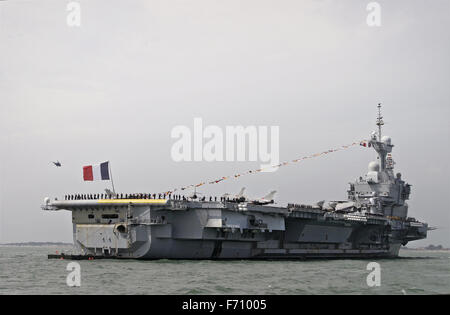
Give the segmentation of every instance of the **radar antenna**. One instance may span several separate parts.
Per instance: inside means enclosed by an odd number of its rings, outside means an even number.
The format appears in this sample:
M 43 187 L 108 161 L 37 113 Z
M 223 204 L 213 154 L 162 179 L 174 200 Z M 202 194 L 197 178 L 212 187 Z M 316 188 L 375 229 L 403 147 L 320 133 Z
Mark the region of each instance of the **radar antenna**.
M 381 103 L 378 103 L 378 115 L 376 124 L 378 127 L 378 135 L 379 139 L 377 140 L 381 141 L 382 134 L 381 133 L 382 126 L 384 125 L 383 117 L 381 115 Z

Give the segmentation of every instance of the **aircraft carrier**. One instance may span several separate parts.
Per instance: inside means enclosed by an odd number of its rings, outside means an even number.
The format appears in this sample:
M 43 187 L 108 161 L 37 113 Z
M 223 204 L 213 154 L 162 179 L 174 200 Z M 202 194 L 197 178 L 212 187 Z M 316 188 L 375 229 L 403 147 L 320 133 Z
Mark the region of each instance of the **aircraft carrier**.
M 124 194 L 73 195 L 66 196 L 61 200 L 46 198 L 42 209 L 48 211 L 68 210 L 72 212 L 73 238 L 77 254 L 69 257 L 96 259 L 101 258 L 146 259 L 284 259 L 397 257 L 401 246 L 411 241 L 426 238 L 429 225 L 408 216 L 408 201 L 412 187 L 404 181 L 400 173 L 394 174 L 394 164 L 391 153 L 394 146 L 390 138 L 381 134 L 383 121 L 380 113 L 377 119 L 378 131 L 372 134 L 366 145 L 371 147 L 377 152 L 377 160 L 370 163 L 366 174 L 350 184 L 347 201 L 320 201 L 314 205 L 290 204 L 285 207 L 277 207 L 270 199 L 251 200 L 241 195 L 233 197 L 211 198 L 186 197 L 177 195 Z

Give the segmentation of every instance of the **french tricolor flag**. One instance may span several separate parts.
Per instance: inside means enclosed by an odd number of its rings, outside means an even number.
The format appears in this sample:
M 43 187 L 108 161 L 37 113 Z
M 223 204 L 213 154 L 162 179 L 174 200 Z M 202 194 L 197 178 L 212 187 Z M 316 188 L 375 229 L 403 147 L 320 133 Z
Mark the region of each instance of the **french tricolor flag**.
M 110 174 L 109 161 L 103 163 L 95 165 L 83 166 L 83 175 L 84 181 L 89 181 L 106 180 L 110 180 Z

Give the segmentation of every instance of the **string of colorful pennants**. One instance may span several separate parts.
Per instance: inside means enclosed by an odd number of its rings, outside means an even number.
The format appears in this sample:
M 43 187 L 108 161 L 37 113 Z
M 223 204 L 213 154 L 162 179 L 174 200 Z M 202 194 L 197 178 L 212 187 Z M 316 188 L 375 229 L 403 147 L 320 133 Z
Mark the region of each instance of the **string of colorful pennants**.
M 233 179 L 237 179 L 243 176 L 255 174 L 271 169 L 285 166 L 300 162 L 301 161 L 322 156 L 339 151 L 348 149 L 354 146 L 359 145 L 366 147 L 370 147 L 370 142 L 367 140 L 363 140 L 361 141 L 351 143 L 353 144 L 343 145 L 337 148 L 303 157 L 299 158 L 293 160 L 280 163 L 281 164 L 271 166 L 264 168 L 253 170 L 249 170 L 245 172 L 219 178 L 218 179 L 201 182 L 197 184 L 193 184 L 175 189 L 170 191 L 165 192 L 166 195 L 171 194 L 178 191 L 182 191 L 193 188 L 197 188 L 206 185 L 218 184 L 226 180 Z

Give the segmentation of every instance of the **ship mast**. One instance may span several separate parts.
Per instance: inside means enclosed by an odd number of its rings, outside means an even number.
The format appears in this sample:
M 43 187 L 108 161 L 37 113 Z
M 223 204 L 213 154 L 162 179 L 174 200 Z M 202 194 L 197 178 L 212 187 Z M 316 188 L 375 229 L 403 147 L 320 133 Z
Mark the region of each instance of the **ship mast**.
M 381 103 L 378 103 L 378 115 L 376 124 L 378 127 L 378 141 L 382 142 L 381 141 L 382 134 L 381 133 L 382 125 L 384 125 L 383 117 L 381 115 Z
M 386 169 L 386 156 L 388 152 L 389 154 L 392 150 L 393 145 L 391 145 L 390 140 L 386 140 L 386 142 L 382 142 L 382 127 L 384 124 L 383 117 L 381 113 L 381 103 L 378 103 L 378 116 L 376 122 L 377 127 L 378 125 L 378 140 L 376 136 L 371 140 L 371 143 L 374 148 L 377 152 L 379 156 L 380 164 L 380 170 L 383 171 Z

